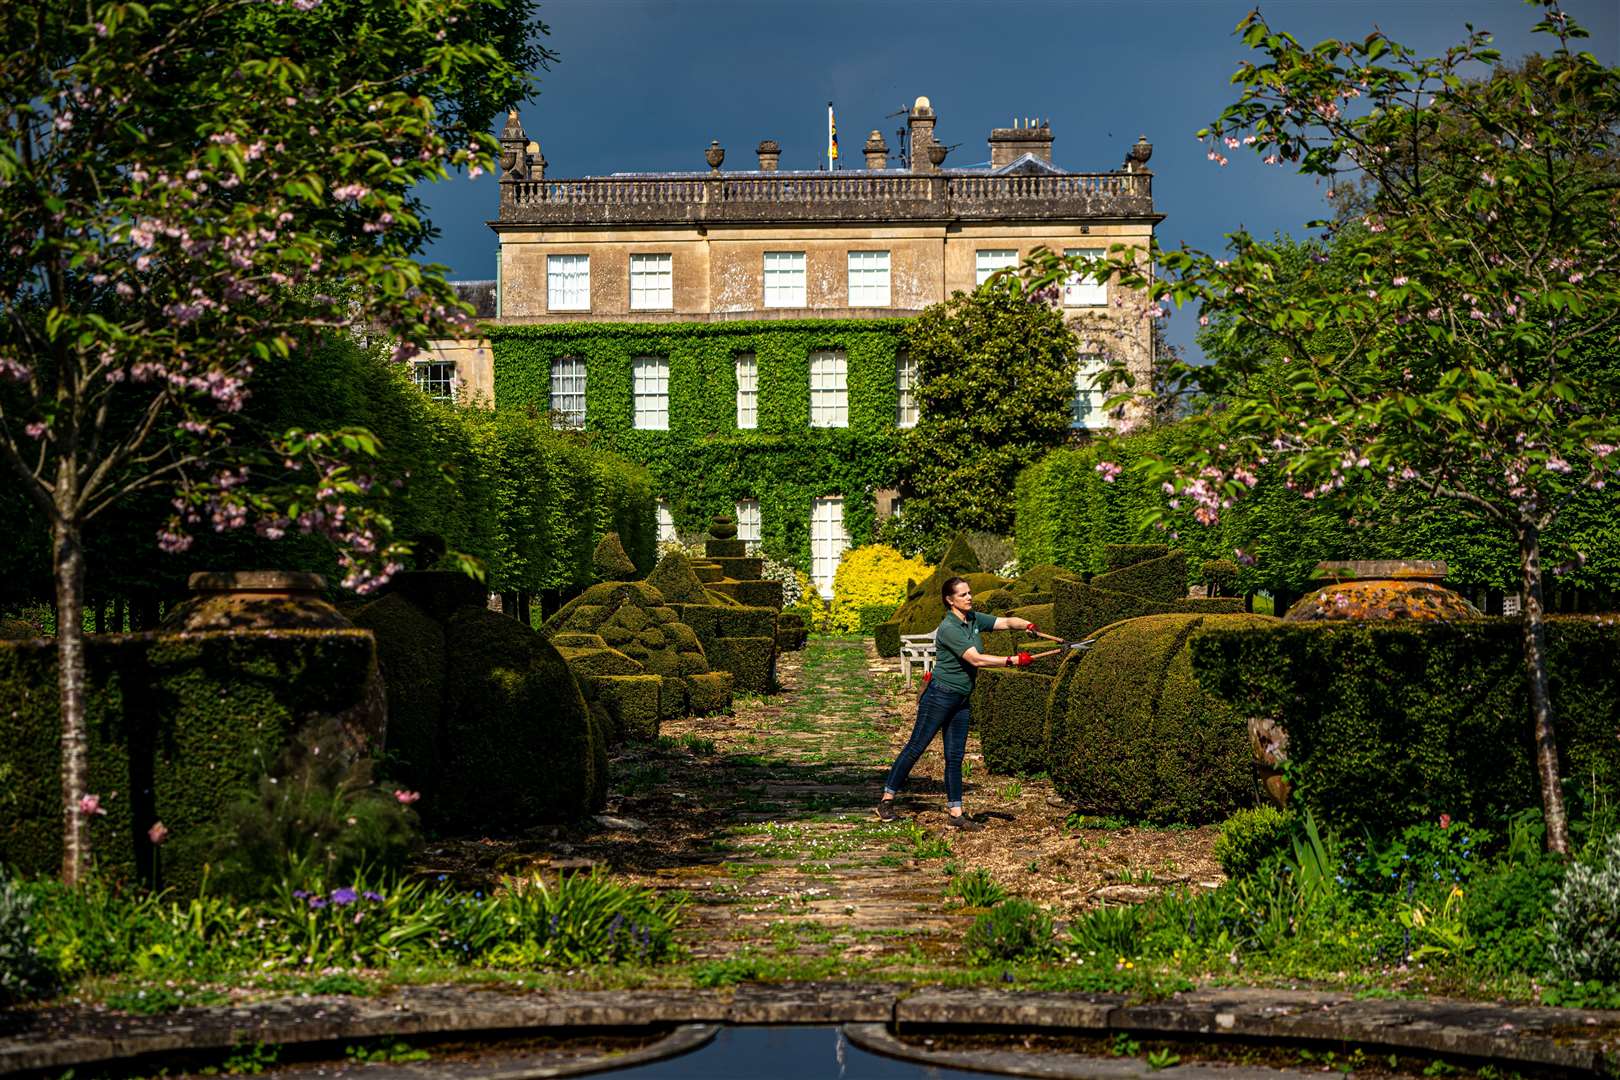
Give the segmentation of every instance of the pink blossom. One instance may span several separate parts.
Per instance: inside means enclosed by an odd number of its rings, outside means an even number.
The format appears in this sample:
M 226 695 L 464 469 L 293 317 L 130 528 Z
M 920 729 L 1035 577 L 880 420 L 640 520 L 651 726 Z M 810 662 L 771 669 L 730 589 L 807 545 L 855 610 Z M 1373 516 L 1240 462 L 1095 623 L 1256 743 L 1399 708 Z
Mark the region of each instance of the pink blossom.
M 1106 483 L 1112 483 L 1122 474 L 1123 470 L 1121 466 L 1111 461 L 1104 461 L 1099 463 L 1094 467 Z
M 484 171 L 477 163 L 469 166 L 468 173 L 469 179 L 475 179 L 483 174 Z
M 1257 561 L 1255 557 L 1245 552 L 1240 548 L 1234 548 L 1234 555 L 1235 559 L 1240 565 L 1247 566 L 1251 566 L 1255 565 Z
M 54 118 L 54 125 L 57 130 L 63 132 L 69 131 L 73 125 L 74 115 L 72 110 L 64 110 Z
M 147 834 L 149 839 L 152 844 L 161 846 L 169 837 L 170 831 L 160 820 L 150 827 Z
M 1567 281 L 1572 284 L 1580 284 L 1584 279 L 1584 274 L 1578 271 L 1569 275 Z
M 1263 157 L 1263 163 L 1269 165 L 1276 165 L 1280 164 L 1280 156 L 1276 154 L 1271 154 Z
M 183 533 L 177 533 L 167 530 L 161 530 L 158 534 L 158 543 L 161 550 L 169 554 L 176 554 L 185 552 L 192 545 L 192 537 Z
M 1443 813 L 1439 815 L 1439 824 L 1442 829 L 1447 829 L 1451 823 L 1452 820 L 1449 814 Z
M 100 806 L 100 796 L 96 794 L 86 794 L 79 799 L 78 809 L 81 814 L 86 816 L 105 815 L 106 811 Z
M 1392 285 L 1395 287 L 1400 287 L 1405 286 L 1408 282 L 1408 277 L 1404 275 L 1399 275 L 1392 279 Z
M 1550 471 L 1562 474 L 1568 474 L 1571 470 L 1571 466 L 1567 461 L 1556 455 L 1549 457 L 1546 463 L 1546 468 Z
M 396 799 L 400 804 L 408 806 L 417 802 L 421 797 L 419 792 L 400 789 L 396 789 L 393 794 Z
M 46 429 L 46 425 L 42 422 L 36 421 L 30 423 L 25 426 L 25 432 L 29 437 L 37 440 L 44 436 Z

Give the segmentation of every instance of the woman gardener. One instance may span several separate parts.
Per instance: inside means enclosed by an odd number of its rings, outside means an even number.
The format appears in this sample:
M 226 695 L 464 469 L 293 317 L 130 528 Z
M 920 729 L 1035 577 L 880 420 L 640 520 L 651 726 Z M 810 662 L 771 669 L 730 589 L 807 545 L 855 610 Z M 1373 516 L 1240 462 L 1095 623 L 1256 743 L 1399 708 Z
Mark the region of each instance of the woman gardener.
M 1035 658 L 1022 651 L 1013 656 L 985 655 L 981 650 L 981 633 L 987 630 L 1024 630 L 1036 633 L 1035 623 L 1013 616 L 997 617 L 974 611 L 971 585 L 961 576 L 952 576 L 942 584 L 942 599 L 947 610 L 936 633 L 936 654 L 932 674 L 919 698 L 917 716 L 911 736 L 892 766 L 876 815 L 885 822 L 897 819 L 893 796 L 902 788 L 912 768 L 938 732 L 943 731 L 948 817 L 950 827 L 974 831 L 984 826 L 963 814 L 962 768 L 970 719 L 969 701 L 977 669 L 985 667 L 1025 667 Z

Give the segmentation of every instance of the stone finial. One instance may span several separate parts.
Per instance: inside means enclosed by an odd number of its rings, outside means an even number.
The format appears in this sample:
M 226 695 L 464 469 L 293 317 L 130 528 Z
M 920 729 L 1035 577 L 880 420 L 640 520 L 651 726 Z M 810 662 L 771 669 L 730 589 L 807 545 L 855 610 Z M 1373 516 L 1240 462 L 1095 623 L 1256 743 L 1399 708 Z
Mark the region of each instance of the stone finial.
M 889 148 L 880 130 L 875 129 L 870 132 L 863 149 L 867 170 L 883 170 L 886 166 Z
M 780 145 L 775 139 L 764 139 L 759 142 L 756 151 L 758 156 L 760 172 L 773 172 L 778 170 L 781 151 Z
M 936 171 L 944 162 L 950 149 L 938 143 L 931 143 L 927 148 L 927 155 L 930 163 Z
M 705 152 L 705 158 L 710 166 L 711 172 L 718 173 L 725 157 L 725 151 L 717 140 L 712 140 L 710 146 Z
M 1136 171 L 1145 169 L 1154 149 L 1143 133 L 1128 152 L 1124 164 L 1127 171 Z
M 522 125 L 516 108 L 509 110 L 500 138 L 500 180 L 520 180 L 528 178 L 527 158 L 529 142 Z
M 530 141 L 527 145 L 528 165 L 531 179 L 544 180 L 547 162 L 542 153 L 540 145 L 537 141 Z

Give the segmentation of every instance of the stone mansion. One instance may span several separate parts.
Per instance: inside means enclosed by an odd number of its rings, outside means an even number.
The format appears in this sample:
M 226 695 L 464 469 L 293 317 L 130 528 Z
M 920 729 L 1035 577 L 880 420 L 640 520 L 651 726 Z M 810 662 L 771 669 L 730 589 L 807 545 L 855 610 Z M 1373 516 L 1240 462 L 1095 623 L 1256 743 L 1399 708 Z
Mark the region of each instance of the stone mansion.
M 806 320 L 883 320 L 887 326 L 975 286 L 1039 248 L 1100 254 L 1120 242 L 1146 251 L 1157 222 L 1146 138 L 1131 146 L 1120 169 L 1077 173 L 1054 164 L 1052 127 L 1032 119 L 988 133 L 988 164 L 952 168 L 929 98 L 919 96 L 907 115 L 899 156 L 874 129 L 862 148 L 865 168 L 834 171 L 780 171 L 780 145 L 761 140 L 752 169 L 727 170 L 725 149 L 715 142 L 706 149 L 707 171 L 555 178 L 513 111 L 501 135 L 498 217 L 489 223 L 500 242 L 489 332 L 563 324 L 639 324 L 645 327 L 746 322 L 763 334 L 773 322 L 802 327 Z M 682 406 L 667 356 L 637 356 L 611 377 L 627 379 L 628 408 L 593 417 L 597 373 L 582 355 L 550 358 L 549 397 L 544 403 L 561 424 L 597 430 L 607 422 L 649 431 L 667 430 Z M 458 385 L 469 399 L 506 402 L 497 347 L 446 342 L 417 368 L 429 393 Z M 1117 320 L 1116 347 L 1139 382 L 1152 375 L 1151 333 L 1112 283 L 1074 282 L 1061 291 L 1063 308 Z M 839 349 L 812 347 L 804 359 L 807 427 L 834 428 L 850 424 L 849 365 Z M 816 579 L 828 579 L 843 541 L 843 492 L 827 491 L 806 508 Z M 735 356 L 736 431 L 746 433 L 756 422 L 754 396 L 772 380 L 764 348 Z M 915 424 L 914 369 L 902 351 L 893 355 L 891 429 Z M 1091 378 L 1101 363 L 1094 360 L 1077 379 L 1074 425 L 1078 430 L 1108 425 Z M 757 504 L 739 495 L 736 505 L 744 538 L 760 538 Z M 659 520 L 668 533 L 677 518 L 663 505 Z M 890 493 L 878 490 L 875 513 L 887 512 Z

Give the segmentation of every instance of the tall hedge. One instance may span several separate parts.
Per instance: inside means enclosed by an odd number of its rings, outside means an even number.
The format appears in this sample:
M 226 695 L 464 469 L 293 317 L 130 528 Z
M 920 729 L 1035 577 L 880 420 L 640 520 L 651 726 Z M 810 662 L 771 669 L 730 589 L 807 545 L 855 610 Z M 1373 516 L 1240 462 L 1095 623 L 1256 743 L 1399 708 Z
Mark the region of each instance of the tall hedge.
M 1265 591 L 1297 594 L 1309 590 L 1313 567 L 1324 559 L 1441 559 L 1448 563 L 1448 581 L 1463 587 L 1515 588 L 1519 578 L 1516 548 L 1505 532 L 1462 515 L 1453 506 L 1405 493 L 1384 495 L 1377 510 L 1355 519 L 1291 490 L 1275 471 L 1262 470 L 1253 491 L 1222 511 L 1217 525 L 1203 527 L 1190 519 L 1186 501 L 1173 511 L 1164 492 L 1145 483 L 1133 467 L 1147 455 L 1172 456 L 1177 430 L 1167 427 L 1087 446 L 1055 450 L 1019 474 L 1016 490 L 1015 544 L 1020 563 L 1053 562 L 1082 574 L 1108 571 L 1106 545 L 1163 543 L 1185 552 L 1192 578 L 1199 579 L 1205 560 L 1231 560 L 1244 553 L 1234 586 L 1243 592 Z M 1620 491 L 1578 491 L 1546 540 L 1549 545 L 1571 542 L 1585 555 L 1585 563 L 1570 567 L 1557 581 L 1558 586 L 1598 591 L 1598 603 L 1611 603 L 1620 586 Z M 1110 483 L 1096 469 L 1103 460 L 1122 466 L 1122 473 Z M 1148 520 L 1158 513 L 1165 528 L 1151 528 Z
M 898 444 L 896 360 L 904 319 L 800 320 L 665 324 L 580 323 L 487 327 L 493 350 L 497 410 L 549 411 L 551 361 L 564 356 L 582 358 L 586 369 L 586 437 L 590 444 L 642 465 L 650 472 L 655 495 L 668 501 L 676 525 L 684 531 L 703 531 L 712 515 L 733 513 L 738 499 L 760 500 L 763 547 L 807 570 L 809 563 L 809 524 L 813 499 L 838 494 L 844 498 L 844 526 L 855 546 L 867 542 L 875 521 L 874 490 L 894 485 Z M 843 350 L 847 360 L 849 427 L 810 428 L 809 355 L 819 349 Z M 634 430 L 633 358 L 649 355 L 669 359 L 669 430 Z M 736 427 L 736 355 L 754 353 L 758 372 L 758 425 L 754 430 Z
M 273 766 L 294 734 L 318 718 L 339 716 L 359 706 L 376 659 L 371 634 L 348 629 L 215 632 L 184 634 L 93 635 L 87 639 L 89 679 L 88 714 L 90 777 L 85 789 L 100 795 L 105 815 L 94 818 L 92 839 L 97 865 L 115 876 L 154 877 L 154 850 L 146 831 L 161 820 L 177 840 L 216 820 L 221 810 Z M 28 874 L 55 874 L 61 859 L 60 733 L 54 640 L 0 641 L 0 862 Z M 184 845 L 164 851 L 163 880 L 183 887 L 196 883 L 200 868 L 184 862 Z
M 1273 622 L 1266 616 L 1167 614 L 1132 619 L 1109 626 L 1072 670 L 1063 670 L 1047 711 L 1046 743 L 1051 773 L 1058 792 L 1083 810 L 1157 822 L 1205 822 L 1219 820 L 1254 797 L 1254 775 L 1245 722 L 1237 709 L 1203 689 L 1194 674 L 1188 643 L 1214 627 L 1261 626 Z
M 1277 717 L 1289 734 L 1288 755 L 1297 799 L 1337 826 L 1385 833 L 1442 814 L 1497 828 L 1514 812 L 1540 804 L 1517 620 L 1483 619 L 1439 624 L 1350 623 L 1268 624 L 1261 629 L 1211 630 L 1194 642 L 1193 660 L 1202 683 L 1245 716 Z M 1601 620 L 1559 616 L 1548 621 L 1547 646 L 1553 710 L 1565 778 L 1613 792 L 1620 774 L 1620 626 Z
M 652 477 L 646 470 L 571 433 L 553 431 L 543 409 L 497 411 L 435 403 L 418 391 L 405 368 L 345 336 L 306 345 L 296 359 L 266 362 L 256 376 L 254 392 L 236 423 L 241 438 L 262 440 L 293 427 L 323 431 L 346 425 L 368 428 L 379 438 L 382 456 L 365 468 L 376 480 L 373 497 L 383 501 L 398 538 L 436 533 L 453 549 L 484 559 L 492 590 L 533 590 L 591 584 L 594 545 L 609 531 L 617 531 L 629 555 L 645 572 L 654 562 L 656 526 Z M 295 533 L 277 542 L 261 539 L 248 530 L 223 534 L 204 532 L 184 555 L 164 555 L 156 547 L 157 530 L 170 512 L 166 494 L 159 492 L 127 500 L 92 531 L 87 545 L 89 597 L 142 592 L 177 598 L 191 571 L 266 567 L 314 571 L 341 580 L 333 552 L 323 543 Z M 0 551 L 0 605 L 50 597 L 46 527 L 36 509 L 0 494 L 0 526 L 20 541 Z

